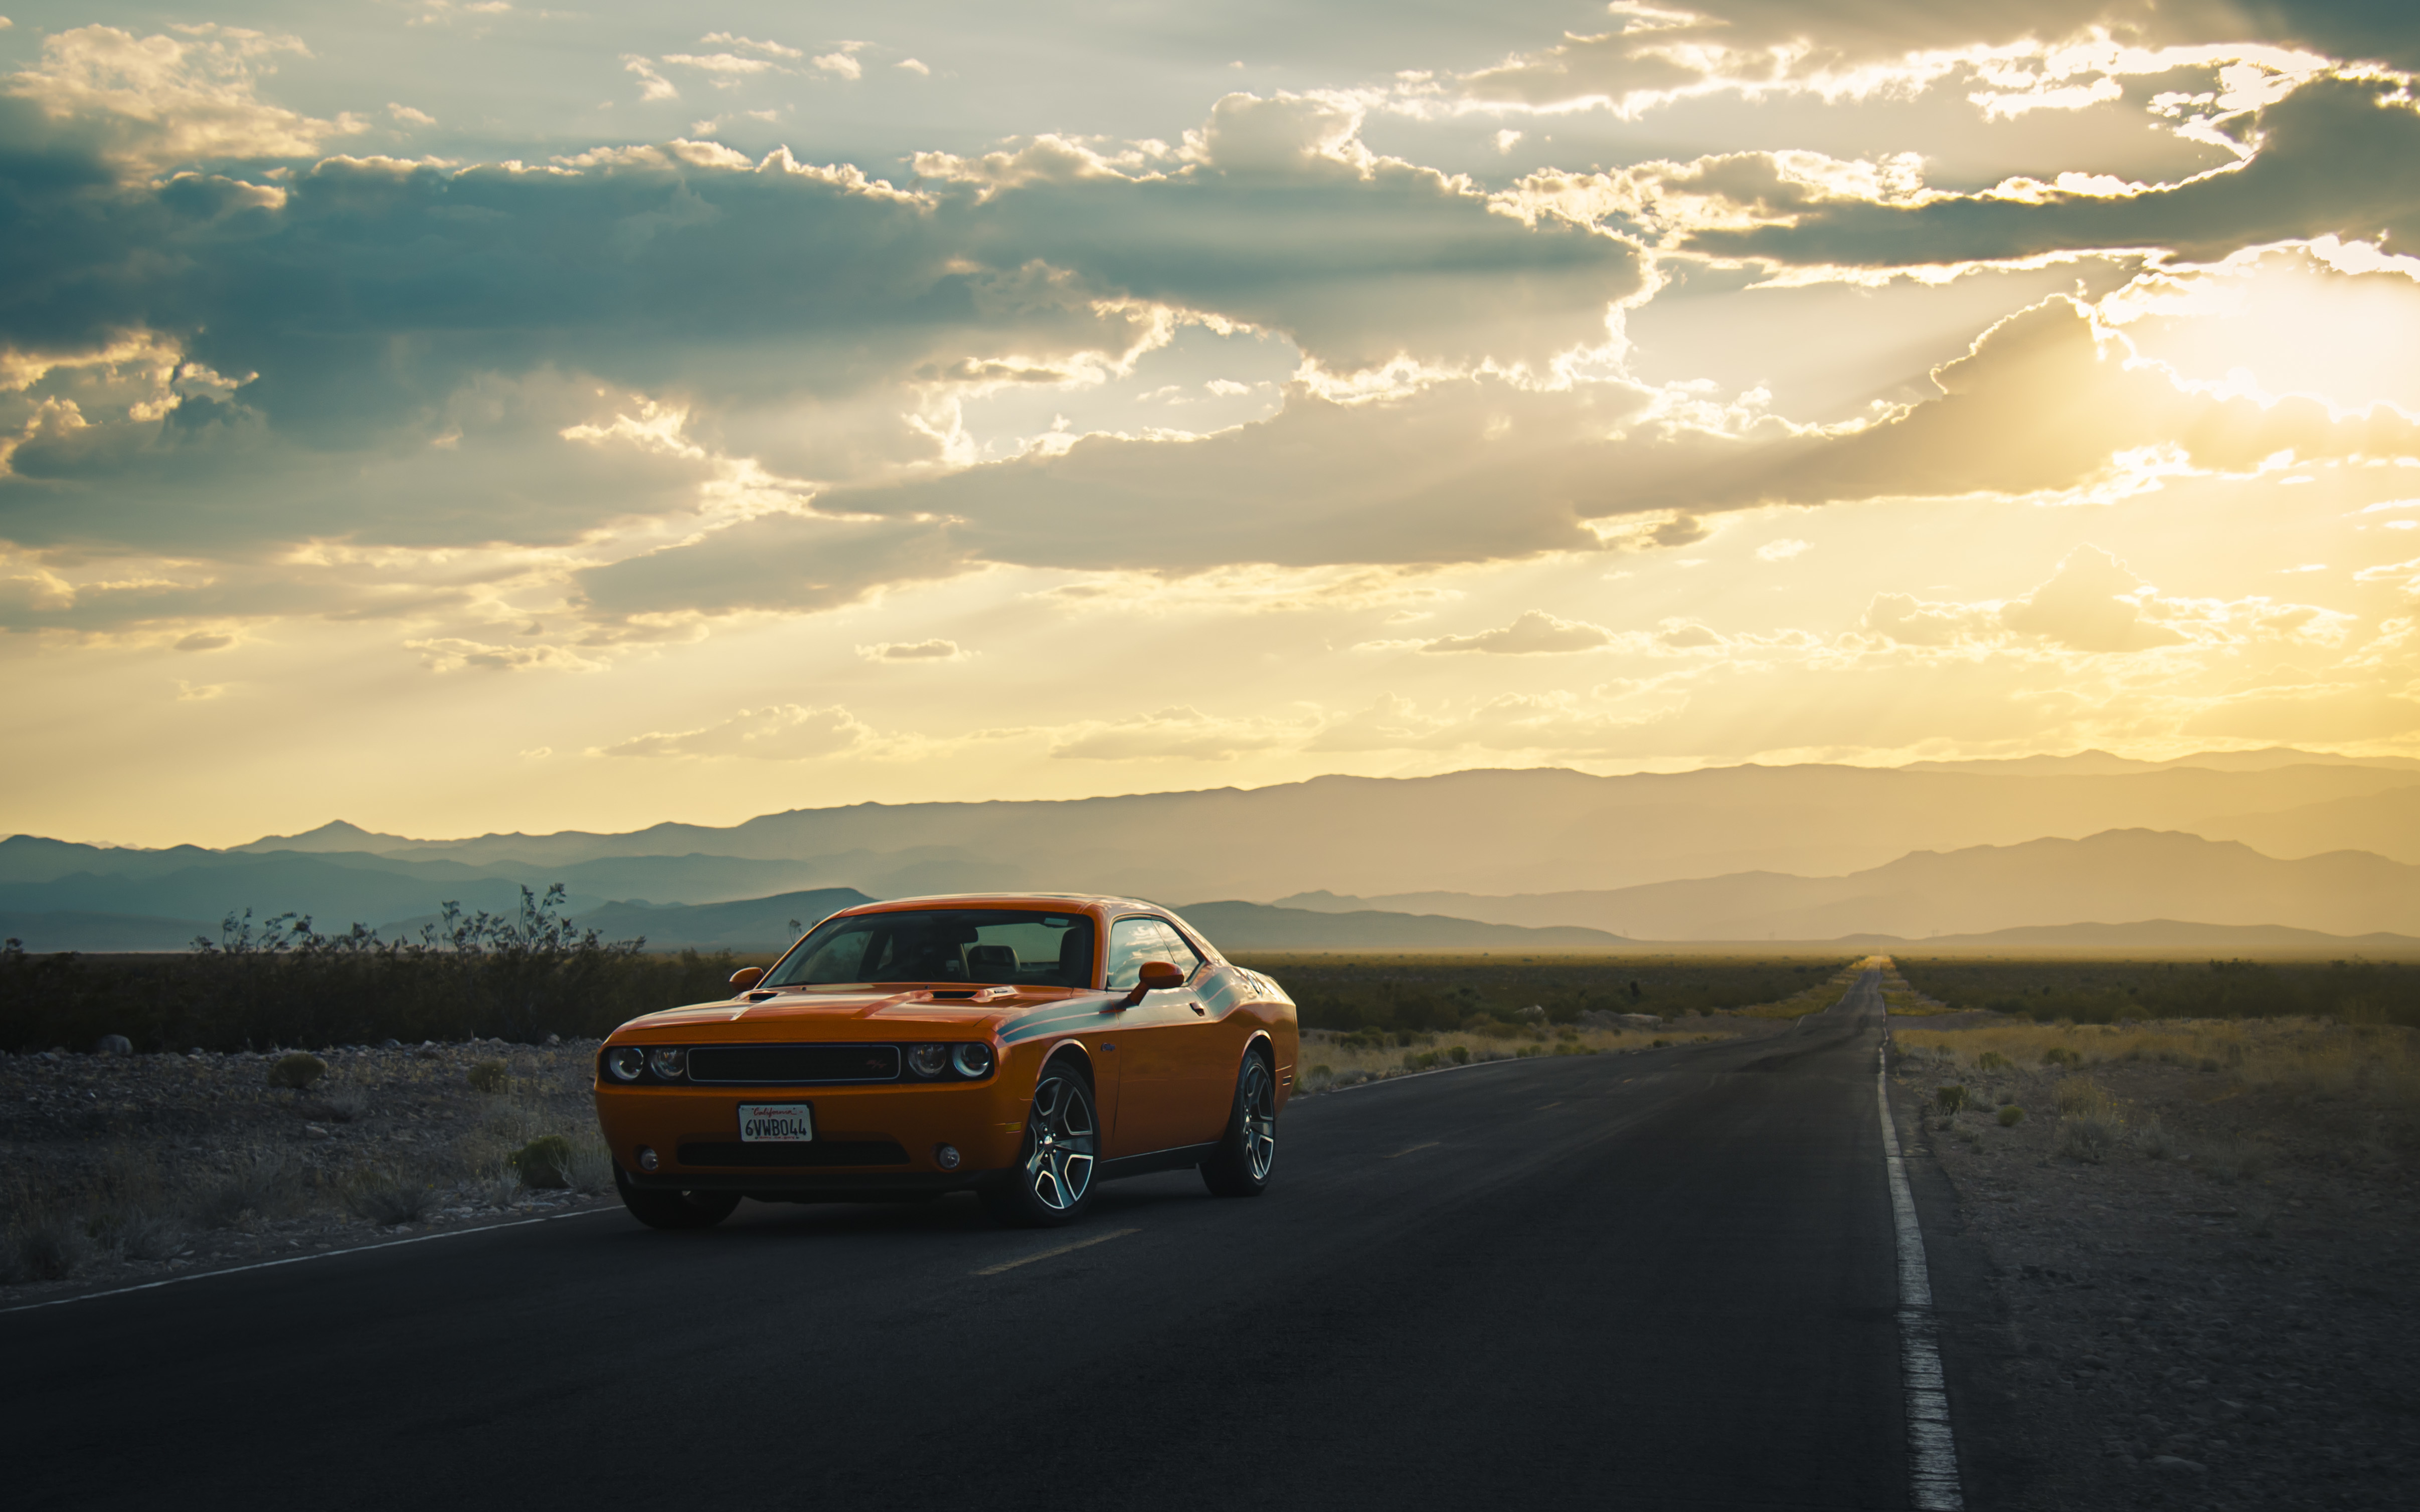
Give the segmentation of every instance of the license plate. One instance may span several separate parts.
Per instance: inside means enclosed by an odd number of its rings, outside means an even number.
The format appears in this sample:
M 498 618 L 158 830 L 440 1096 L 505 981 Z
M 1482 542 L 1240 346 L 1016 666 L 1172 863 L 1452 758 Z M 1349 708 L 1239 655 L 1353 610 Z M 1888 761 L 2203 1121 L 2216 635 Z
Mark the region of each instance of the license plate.
M 814 1139 L 812 1107 L 805 1103 L 742 1103 L 737 1107 L 741 1142 L 810 1142 Z

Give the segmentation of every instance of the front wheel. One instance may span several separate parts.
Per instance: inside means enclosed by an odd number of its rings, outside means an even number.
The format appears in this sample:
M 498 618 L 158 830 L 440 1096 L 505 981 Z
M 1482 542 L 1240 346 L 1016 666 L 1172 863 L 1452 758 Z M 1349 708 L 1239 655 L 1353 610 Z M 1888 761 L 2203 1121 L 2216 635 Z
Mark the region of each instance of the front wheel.
M 982 1192 L 985 1205 L 998 1220 L 1016 1227 L 1053 1227 L 1075 1222 L 1090 1206 L 1098 1145 L 1097 1123 L 1090 1087 L 1074 1065 L 1063 1060 L 1047 1067 L 1033 1095 L 1017 1165 Z
M 1228 1129 L 1216 1152 L 1199 1167 L 1208 1190 L 1218 1196 L 1255 1197 L 1265 1189 L 1275 1156 L 1275 1079 L 1264 1057 L 1257 1052 L 1248 1055 L 1239 1077 Z
M 617 1164 L 614 1174 L 617 1192 L 628 1211 L 641 1222 L 654 1228 L 675 1230 L 710 1228 L 730 1215 L 740 1200 L 737 1193 L 667 1191 L 644 1189 L 635 1186 Z

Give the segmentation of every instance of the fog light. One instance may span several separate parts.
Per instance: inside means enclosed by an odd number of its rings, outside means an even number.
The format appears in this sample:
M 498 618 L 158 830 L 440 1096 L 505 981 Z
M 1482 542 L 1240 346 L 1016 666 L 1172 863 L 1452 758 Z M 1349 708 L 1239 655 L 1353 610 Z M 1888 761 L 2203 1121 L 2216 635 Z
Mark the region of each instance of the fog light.
M 949 1047 L 939 1044 L 918 1044 L 910 1047 L 907 1057 L 909 1071 L 916 1076 L 927 1079 L 939 1076 L 949 1063 Z
M 638 1164 L 643 1171 L 653 1172 L 659 1167 L 659 1158 L 654 1149 L 647 1147 L 640 1147 L 637 1152 Z
M 961 1164 L 961 1153 L 953 1146 L 945 1143 L 937 1146 L 935 1151 L 936 1162 L 943 1170 L 954 1170 Z
M 648 1065 L 659 1078 L 665 1080 L 679 1080 L 684 1078 L 686 1068 L 686 1051 L 678 1048 L 657 1048 L 648 1053 Z
M 644 1072 L 645 1061 L 644 1052 L 638 1047 L 626 1047 L 615 1048 L 607 1056 L 607 1066 L 610 1073 L 619 1081 L 635 1082 Z
M 956 1047 L 953 1057 L 953 1063 L 959 1075 L 969 1078 L 980 1078 L 990 1073 L 993 1066 L 993 1052 L 987 1044 L 974 1042 L 962 1044 Z

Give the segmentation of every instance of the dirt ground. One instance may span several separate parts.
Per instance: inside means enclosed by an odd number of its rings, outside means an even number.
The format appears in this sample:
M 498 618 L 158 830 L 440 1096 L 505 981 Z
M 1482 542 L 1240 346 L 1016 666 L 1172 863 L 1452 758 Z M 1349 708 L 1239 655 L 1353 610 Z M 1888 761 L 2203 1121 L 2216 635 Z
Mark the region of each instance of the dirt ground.
M 116 1056 L 54 1052 L 0 1057 L 0 1306 L 100 1287 L 117 1286 L 615 1201 L 597 1139 L 588 1084 L 597 1041 L 539 1047 L 494 1042 L 319 1051 L 328 1071 L 306 1090 L 269 1085 L 278 1053 Z M 510 1155 L 544 1134 L 562 1134 L 576 1149 L 567 1168 L 537 1179 L 569 1185 L 525 1185 Z
M 2420 1450 L 2420 1189 L 2413 1180 L 2408 1086 L 2362 1072 L 2361 1041 L 2338 1057 L 2343 1026 L 2315 1026 L 2292 1039 L 2308 1064 L 2350 1067 L 2344 1074 L 2262 1074 L 2265 1041 L 2255 1035 L 2241 1064 L 2219 1056 L 2138 1054 L 2118 1031 L 2075 1033 L 2084 1063 L 1976 1068 L 1979 1046 L 2041 1046 L 1992 1014 L 1895 1019 L 1895 1079 L 1921 1112 L 1919 1141 L 1946 1179 L 1954 1211 L 1935 1247 L 1975 1246 L 1987 1257 L 1976 1316 L 1944 1322 L 1985 1357 L 1967 1418 L 1982 1417 L 1980 1457 L 2016 1469 L 1969 1504 L 2035 1508 L 2379 1508 L 2410 1505 Z M 1963 1086 L 1967 1106 L 1952 1118 L 1938 1103 L 1940 1086 Z M 2106 1147 L 2062 1127 L 2096 1118 Z M 2096 1108 L 2076 1107 L 2087 1080 L 2104 1095 Z M 2026 1109 L 2010 1127 L 1996 1116 L 2004 1103 Z

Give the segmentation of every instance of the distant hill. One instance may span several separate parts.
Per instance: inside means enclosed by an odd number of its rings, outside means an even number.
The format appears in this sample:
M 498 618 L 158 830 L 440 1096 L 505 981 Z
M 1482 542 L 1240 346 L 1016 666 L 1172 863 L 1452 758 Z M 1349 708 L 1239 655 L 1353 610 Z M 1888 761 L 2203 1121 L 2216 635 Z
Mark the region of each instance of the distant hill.
M 643 937 L 650 949 L 701 949 L 756 952 L 783 950 L 795 942 L 800 931 L 790 926 L 792 920 L 808 929 L 838 910 L 876 900 L 861 892 L 845 887 L 791 892 L 757 899 L 701 905 L 645 906 L 612 903 L 575 917 L 572 922 L 615 940 Z
M 2420 936 L 2381 932 L 2350 936 L 2276 926 L 2216 925 L 2156 919 L 2119 924 L 2081 924 L 2023 927 L 1979 933 L 1906 940 L 1885 935 L 1851 935 L 1834 943 L 1876 950 L 1894 950 L 1913 955 L 1940 950 L 2069 950 L 2105 954 L 2129 951 L 2230 957 L 2250 954 L 2363 955 L 2405 958 L 2420 956 Z
M 1919 938 L 2032 926 L 2114 923 L 2152 916 L 2222 925 L 2276 925 L 2340 935 L 2371 932 L 2420 933 L 2420 869 L 2363 852 L 2336 852 L 2298 860 L 2277 860 L 2240 844 L 2171 832 L 2118 829 L 2077 841 L 2045 839 L 2012 846 L 1915 853 L 1878 868 L 1826 878 L 1754 872 L 1628 888 L 1487 897 L 1433 891 L 1364 897 L 1298 893 L 1280 904 L 1327 910 L 1384 908 L 1441 912 L 1491 922 L 1576 925 L 1662 940 L 1812 940 L 1861 934 Z
M 1325 913 L 1234 901 L 1192 904 L 1176 911 L 1187 921 L 1200 928 L 1221 951 L 1466 949 L 1549 950 L 1620 949 L 1635 943 L 1594 929 L 1561 927 L 1529 928 L 1445 917 L 1371 911 Z
M 103 952 L 180 951 L 189 949 L 195 936 L 218 937 L 218 922 L 70 911 L 56 911 L 37 914 L 0 913 L 0 937 L 17 939 L 29 953 L 67 951 Z
M 1278 786 L 1036 802 L 866 804 L 769 814 L 727 827 L 663 824 L 626 834 L 495 834 L 445 841 L 407 841 L 340 823 L 230 850 L 101 848 L 21 835 L 0 842 L 0 912 L 215 918 L 231 909 L 306 912 L 325 927 L 382 926 L 433 913 L 443 900 L 497 910 L 516 903 L 520 887 L 565 884 L 577 912 L 618 902 L 704 905 L 816 888 L 855 887 L 878 897 L 998 888 L 1095 891 L 1150 897 L 1278 900 L 1316 888 L 1356 903 L 1305 903 L 1316 911 L 1373 910 L 1668 938 L 1823 937 L 1840 933 L 1971 932 L 2028 924 L 2168 917 L 2343 930 L 2406 928 L 2393 909 L 2333 918 L 2337 892 L 2309 894 L 2319 914 L 2211 915 L 2211 900 L 2153 868 L 2082 915 L 1988 912 L 2014 892 L 1924 896 L 1925 881 L 1901 908 L 1856 903 L 1836 883 L 1911 858 L 2142 829 L 2250 841 L 2264 856 L 2312 858 L 2351 847 L 2420 865 L 2420 770 L 2273 750 L 2184 759 L 2256 769 L 2128 763 L 2104 753 L 1935 771 L 1808 764 L 1603 777 L 1558 769 L 1482 770 L 1408 779 L 1330 777 Z M 1642 887 L 1680 888 L 1614 900 L 1594 896 Z
M 697 856 L 788 863 L 797 869 L 766 889 L 851 885 L 885 896 L 992 887 L 1088 890 L 1152 896 L 1265 898 L 1311 887 L 1361 896 L 1430 889 L 1498 894 L 1615 887 L 1751 871 L 1818 876 L 1879 866 L 1916 850 L 1957 850 L 2133 827 L 2165 829 L 2420 786 L 2420 772 L 2321 760 L 2245 772 L 2179 766 L 2096 775 L 2022 775 L 1993 770 L 1921 771 L 1808 764 L 1603 777 L 1559 769 L 1480 770 L 1413 779 L 1327 777 L 1248 791 L 1226 789 L 1058 801 L 860 805 L 768 814 L 728 827 L 664 824 L 626 834 L 499 835 L 395 845 L 380 855 L 551 875 L 603 858 Z M 600 896 L 705 902 L 628 875 Z M 1216 837 L 1216 844 L 1167 845 L 1167 836 Z
M 2038 776 L 2120 775 L 2191 768 L 2224 772 L 2258 772 L 2300 765 L 2340 765 L 2420 773 L 2420 761 L 2403 757 L 2355 757 L 2303 751 L 2287 747 L 2243 751 L 2203 752 L 2160 762 L 2146 762 L 2095 749 L 2063 755 L 2036 755 L 2019 758 L 1908 763 L 1896 769 L 1914 772 L 1958 772 L 1986 775 Z
M 2186 827 L 2210 839 L 2239 841 L 2268 855 L 2294 858 L 2340 850 L 2365 850 L 2408 863 L 2420 863 L 2420 785 L 2374 794 L 2331 799 L 2268 813 L 2207 817 Z

